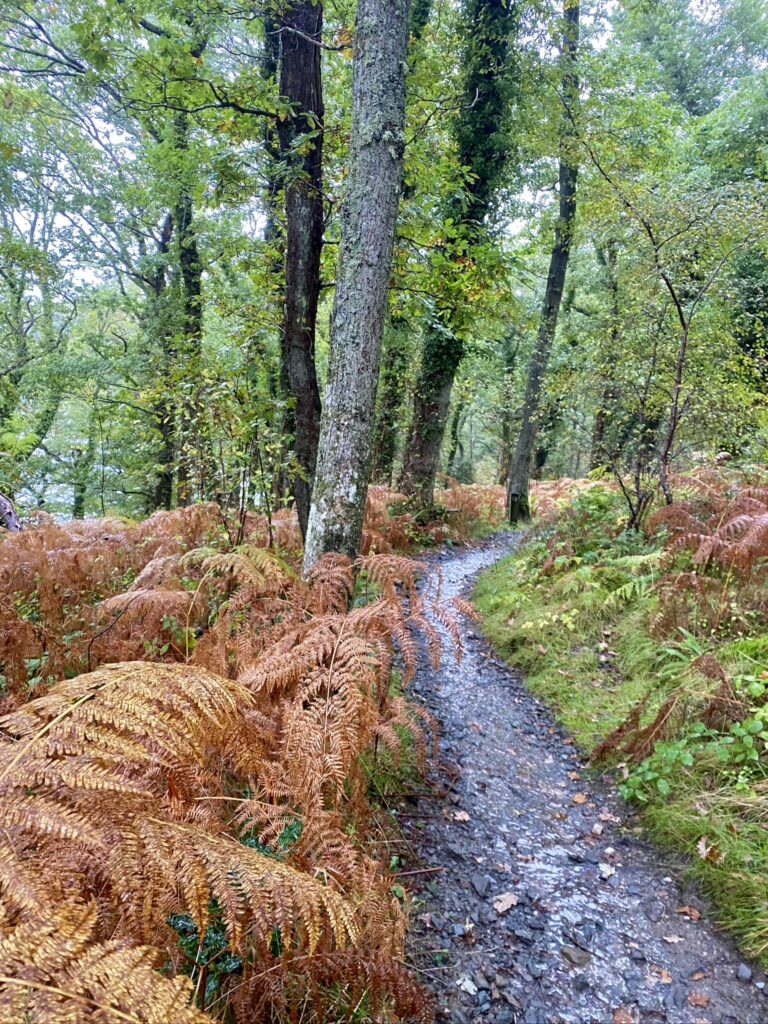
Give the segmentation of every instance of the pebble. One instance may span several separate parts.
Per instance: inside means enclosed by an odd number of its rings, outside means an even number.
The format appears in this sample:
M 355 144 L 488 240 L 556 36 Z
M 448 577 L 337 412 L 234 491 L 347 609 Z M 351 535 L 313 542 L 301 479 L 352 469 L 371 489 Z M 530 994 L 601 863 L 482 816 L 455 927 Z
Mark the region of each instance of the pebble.
M 485 896 L 488 891 L 490 884 L 490 880 L 486 875 L 479 873 L 474 873 L 471 878 L 471 884 L 477 893 L 481 898 Z
M 752 971 L 750 967 L 745 963 L 741 963 L 738 968 L 737 973 L 737 977 L 742 981 L 747 982 L 752 979 Z
M 576 966 L 586 966 L 590 962 L 592 958 L 590 953 L 576 946 L 567 945 L 561 948 L 561 952 L 564 958 L 572 964 Z
M 662 918 L 664 911 L 664 905 L 659 901 L 654 901 L 647 903 L 643 909 L 646 917 L 653 923 L 658 923 Z

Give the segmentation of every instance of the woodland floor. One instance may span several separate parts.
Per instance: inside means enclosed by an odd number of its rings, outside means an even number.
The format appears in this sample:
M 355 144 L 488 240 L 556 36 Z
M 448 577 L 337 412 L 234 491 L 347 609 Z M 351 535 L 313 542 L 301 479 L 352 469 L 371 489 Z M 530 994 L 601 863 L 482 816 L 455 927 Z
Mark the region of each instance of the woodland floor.
M 519 1024 L 755 1024 L 768 1020 L 764 972 L 745 962 L 712 921 L 708 905 L 684 879 L 684 865 L 669 860 L 646 842 L 610 782 L 595 776 L 548 710 L 527 692 L 523 681 L 501 662 L 470 623 L 463 623 L 466 652 L 460 665 L 447 647 L 441 668 L 437 672 L 424 662 L 415 689 L 417 697 L 438 717 L 442 732 L 439 769 L 434 792 L 403 808 L 403 826 L 412 847 L 406 868 L 420 873 L 408 877 L 415 900 L 410 962 L 438 998 L 438 1021 Z M 442 570 L 444 599 L 467 594 L 477 574 L 510 552 L 517 540 L 507 533 L 475 549 L 442 553 L 431 561 Z M 424 585 L 435 588 L 436 571 Z

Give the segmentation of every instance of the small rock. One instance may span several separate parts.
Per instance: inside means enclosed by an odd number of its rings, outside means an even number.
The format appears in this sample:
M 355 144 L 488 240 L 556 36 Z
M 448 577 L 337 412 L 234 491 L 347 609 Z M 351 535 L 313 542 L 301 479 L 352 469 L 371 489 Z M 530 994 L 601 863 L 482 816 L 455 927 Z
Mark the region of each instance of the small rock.
M 574 966 L 579 966 L 583 967 L 590 963 L 591 959 L 591 954 L 575 946 L 564 946 L 561 950 L 563 957 Z
M 645 915 L 651 922 L 656 923 L 660 921 L 664 912 L 664 905 L 659 901 L 651 901 L 643 908 Z
M 490 882 L 487 876 L 476 871 L 471 878 L 471 884 L 480 898 L 484 897 L 488 891 Z
M 576 992 L 583 992 L 588 990 L 591 986 L 589 981 L 584 974 L 577 974 L 573 981 L 573 986 Z
M 523 1006 L 519 999 L 512 993 L 505 989 L 504 996 L 507 1003 L 511 1006 L 518 1011 L 522 1011 Z
M 739 980 L 746 982 L 750 981 L 752 978 L 752 970 L 747 964 L 741 963 L 737 970 L 737 976 Z

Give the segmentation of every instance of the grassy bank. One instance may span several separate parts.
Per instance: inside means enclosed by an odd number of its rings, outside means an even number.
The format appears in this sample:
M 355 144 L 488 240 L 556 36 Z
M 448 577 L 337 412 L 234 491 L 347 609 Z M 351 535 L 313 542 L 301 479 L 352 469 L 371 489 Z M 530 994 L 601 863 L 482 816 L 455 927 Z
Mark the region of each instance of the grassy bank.
M 624 796 L 642 808 L 648 829 L 660 844 L 689 854 L 692 870 L 716 904 L 723 924 L 733 931 L 746 951 L 768 964 L 768 630 L 765 611 L 764 557 L 755 539 L 763 494 L 744 482 L 724 481 L 705 495 L 693 488 L 682 503 L 661 515 L 646 534 L 625 533 L 621 499 L 607 490 L 589 491 L 553 521 L 530 532 L 519 551 L 482 576 L 474 599 L 484 618 L 486 633 L 503 656 L 526 675 L 531 691 L 549 704 L 586 753 L 597 754 L 599 765 L 616 768 Z

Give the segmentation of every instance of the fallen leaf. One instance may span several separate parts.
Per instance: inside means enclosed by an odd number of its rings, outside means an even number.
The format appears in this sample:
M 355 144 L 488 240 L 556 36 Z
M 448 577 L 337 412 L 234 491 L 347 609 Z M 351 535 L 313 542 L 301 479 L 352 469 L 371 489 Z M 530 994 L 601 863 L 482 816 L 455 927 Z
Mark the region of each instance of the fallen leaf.
M 694 907 L 685 905 L 677 908 L 676 913 L 683 915 L 694 921 L 699 921 L 702 916 L 701 912 Z
M 548 649 L 544 646 L 540 644 L 537 649 L 539 654 L 543 656 L 544 656 L 548 653 Z
M 631 1009 L 625 1006 L 620 1006 L 615 1011 L 613 1017 L 613 1024 L 636 1024 L 638 1018 L 633 1013 Z
M 670 985 L 673 983 L 673 978 L 671 974 L 667 969 L 655 965 L 651 965 L 651 973 L 661 984 Z
M 664 941 L 670 944 L 675 944 L 680 943 L 685 941 L 683 937 L 675 935 L 671 935 L 669 936 L 663 936 Z
M 512 908 L 518 905 L 518 898 L 513 892 L 500 893 L 494 900 L 493 903 L 494 910 L 500 914 L 504 914 Z
M 689 994 L 688 1001 L 691 1006 L 699 1008 L 708 1008 L 711 1000 L 709 995 L 696 993 L 693 992 Z
M 710 845 L 706 836 L 702 836 L 697 845 L 697 850 L 700 857 L 706 861 L 717 863 L 723 859 L 723 855 L 720 849 L 714 844 Z
M 703 970 L 695 971 L 691 976 L 691 979 L 693 982 L 703 980 L 709 977 L 709 973 Z
M 567 774 L 568 778 L 573 781 L 580 781 L 582 777 L 578 772 L 574 771 L 569 771 Z
M 577 794 L 573 799 L 573 803 L 578 805 L 582 805 L 586 803 L 589 797 L 585 794 Z
M 458 978 L 456 984 L 464 992 L 473 996 L 477 994 L 478 990 L 477 987 L 469 975 L 465 974 Z
M 468 822 L 470 819 L 470 815 L 465 811 L 461 810 L 453 813 L 453 820 L 460 822 Z

